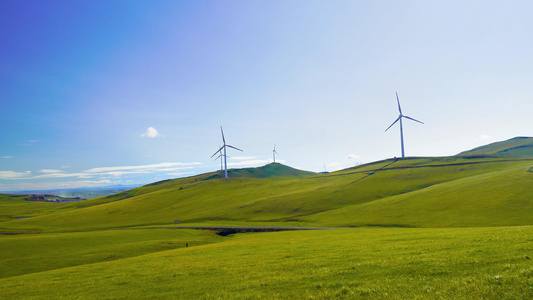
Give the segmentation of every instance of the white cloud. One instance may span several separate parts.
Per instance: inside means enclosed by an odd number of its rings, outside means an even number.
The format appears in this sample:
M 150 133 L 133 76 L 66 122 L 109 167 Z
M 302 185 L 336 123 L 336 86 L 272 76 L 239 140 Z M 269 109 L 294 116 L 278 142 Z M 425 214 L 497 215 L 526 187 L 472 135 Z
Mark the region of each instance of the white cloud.
M 161 137 L 161 136 L 158 131 L 154 128 L 153 127 L 149 127 L 146 131 L 145 133 L 141 134 L 141 137 L 145 137 L 152 138 Z
M 189 163 L 166 163 L 132 166 L 104 167 L 96 168 L 74 173 L 67 173 L 61 170 L 51 169 L 43 169 L 39 171 L 42 175 L 31 176 L 31 171 L 22 172 L 8 171 L 0 171 L 0 179 L 11 180 L 49 179 L 76 177 L 82 179 L 90 178 L 99 176 L 118 177 L 128 174 L 141 174 L 177 171 L 187 169 L 191 169 L 202 164 L 198 162 L 193 162 Z
M 170 171 L 169 168 L 173 169 L 200 165 L 202 164 L 198 162 L 193 162 L 191 163 L 163 163 L 146 165 L 132 166 L 107 167 L 103 167 L 90 169 L 83 172 L 92 173 L 106 174 L 119 172 L 128 173 L 147 173 L 165 171 Z
M 352 160 L 361 160 L 361 156 L 354 154 L 349 154 L 346 158 L 346 159 L 350 160 L 354 159 Z
M 31 171 L 22 172 L 8 171 L 0 171 L 0 179 L 12 180 L 17 179 L 22 179 L 27 178 L 31 175 Z
M 484 134 L 480 136 L 479 139 L 482 140 L 489 140 L 493 139 L 493 137 L 489 135 Z
M 63 172 L 61 170 L 51 169 L 43 169 L 39 171 L 39 172 L 47 174 L 59 173 Z
M 332 162 L 326 164 L 326 168 L 328 172 L 332 172 L 341 170 L 353 167 L 362 163 L 362 157 L 358 155 L 354 154 L 348 154 L 344 159 L 340 161 Z M 322 169 L 318 169 L 314 171 L 320 172 L 325 171 Z
M 58 172 L 56 173 L 47 173 L 43 175 L 33 176 L 35 177 L 27 178 L 28 179 L 37 179 L 56 178 L 64 178 L 73 177 L 88 176 L 92 176 L 85 173 L 68 173 Z M 87 178 L 89 177 L 84 177 Z
M 3 159 L 11 159 L 14 157 L 12 156 L 2 156 Z
M 234 157 L 230 157 L 228 156 L 229 159 L 236 160 L 252 160 L 256 158 L 257 157 L 252 156 Z
M 179 177 L 186 175 L 193 174 L 192 172 L 177 172 L 175 173 L 167 173 L 166 175 L 170 176 L 174 176 Z
M 231 163 L 227 163 L 228 167 L 233 166 L 231 167 L 238 166 L 255 166 L 264 165 L 270 162 L 268 161 L 270 160 L 248 160 L 244 161 Z

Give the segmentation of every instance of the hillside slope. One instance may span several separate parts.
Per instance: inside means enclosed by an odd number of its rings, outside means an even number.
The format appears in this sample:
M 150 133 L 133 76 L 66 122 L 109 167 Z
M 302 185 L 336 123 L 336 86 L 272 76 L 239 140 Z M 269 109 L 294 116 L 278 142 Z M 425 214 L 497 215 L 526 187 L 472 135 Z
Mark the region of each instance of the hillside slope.
M 171 180 L 150 185 L 111 197 L 112 202 L 104 202 L 110 199 L 92 199 L 94 205 L 85 207 L 72 207 L 63 211 L 40 217 L 1 223 L 2 230 L 24 230 L 37 231 L 76 230 L 136 226 L 170 225 L 178 221 L 182 224 L 211 224 L 240 225 L 261 223 L 267 225 L 300 222 L 306 225 L 324 226 L 337 225 L 347 226 L 378 225 L 416 226 L 425 227 L 514 225 L 533 224 L 531 206 L 533 185 L 531 180 L 533 159 L 444 157 L 446 158 L 416 158 L 388 160 L 328 174 L 321 174 L 303 178 L 288 177 L 207 179 L 212 177 L 214 173 L 183 179 Z M 503 221 L 493 217 L 496 211 L 506 216 Z M 470 209 L 458 210 L 466 204 L 470 203 Z
M 522 167 L 471 176 L 437 184 L 408 193 L 396 195 L 360 205 L 353 205 L 303 218 L 306 221 L 326 224 L 330 226 L 364 226 L 369 225 L 411 227 L 467 227 L 529 225 L 533 224 L 533 171 L 531 166 Z
M 457 155 L 460 156 L 495 156 L 512 157 L 529 156 L 533 156 L 533 137 L 517 137 L 504 141 L 493 143 L 483 146 L 475 148 L 471 150 L 462 152 Z

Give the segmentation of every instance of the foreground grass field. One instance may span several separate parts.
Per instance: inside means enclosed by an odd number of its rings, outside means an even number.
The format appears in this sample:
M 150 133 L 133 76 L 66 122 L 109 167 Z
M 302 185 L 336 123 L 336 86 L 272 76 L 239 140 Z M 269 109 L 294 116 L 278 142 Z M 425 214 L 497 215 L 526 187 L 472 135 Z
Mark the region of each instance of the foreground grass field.
M 26 235 L 0 235 L 0 278 L 15 276 L 80 265 L 115 260 L 172 249 L 190 247 L 222 241 L 223 238 L 210 231 L 202 230 L 138 229 L 140 230 L 111 230 L 91 232 L 58 233 L 52 234 Z
M 401 299 L 531 299 L 533 295 L 533 226 L 520 227 L 441 229 L 376 228 L 243 234 L 228 238 L 222 242 L 194 247 L 174 249 L 120 260 L 90 264 L 0 279 L 0 299 L 46 299 L 69 298 L 114 299 L 229 299 L 329 299 L 346 298 Z

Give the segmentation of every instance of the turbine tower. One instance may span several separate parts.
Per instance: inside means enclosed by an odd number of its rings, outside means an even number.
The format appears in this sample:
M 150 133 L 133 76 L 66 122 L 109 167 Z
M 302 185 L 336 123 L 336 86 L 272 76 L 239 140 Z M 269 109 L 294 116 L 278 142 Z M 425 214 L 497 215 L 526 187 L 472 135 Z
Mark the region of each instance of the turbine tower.
M 424 123 L 413 118 L 403 115 L 402 112 L 399 99 L 397 92 L 396 93 L 397 100 L 399 112 L 400 114 L 398 118 L 385 130 L 385 133 L 389 129 L 395 124 L 399 121 L 400 121 L 400 130 L 401 142 L 401 146 L 402 158 L 405 157 L 404 145 L 403 130 L 402 118 L 405 118 L 419 123 L 424 124 Z
M 221 153 L 214 159 L 216 160 L 220 158 L 220 162 L 221 166 L 220 170 L 222 171 L 223 169 L 223 164 L 222 153 Z
M 276 145 L 274 145 L 273 154 L 273 163 L 277 162 L 275 161 L 276 155 L 276 154 L 279 155 L 276 151 Z
M 224 157 L 225 176 L 226 179 L 228 177 L 227 168 L 227 157 L 226 152 L 227 147 L 235 149 L 242 152 L 243 150 L 237 148 L 233 146 L 229 145 L 226 144 L 222 127 L 221 125 L 221 130 L 223 142 L 223 146 L 216 152 L 210 157 L 212 158 L 218 153 Z M 223 153 L 222 151 L 223 149 Z

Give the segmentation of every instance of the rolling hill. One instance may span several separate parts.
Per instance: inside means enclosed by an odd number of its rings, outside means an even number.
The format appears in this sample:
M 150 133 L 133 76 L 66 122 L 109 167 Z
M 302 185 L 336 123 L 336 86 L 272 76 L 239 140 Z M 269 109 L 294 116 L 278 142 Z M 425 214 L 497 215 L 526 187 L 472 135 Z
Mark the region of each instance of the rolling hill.
M 458 156 L 493 156 L 512 157 L 529 156 L 533 156 L 533 137 L 516 137 L 505 141 L 498 142 L 483 146 L 467 151 L 459 153 Z
M 21 220 L 13 220 L 0 223 L 0 231 L 52 231 L 171 225 L 178 222 L 182 225 L 347 226 L 453 227 L 533 225 L 533 157 L 501 155 L 495 156 L 489 153 L 510 153 L 519 147 L 526 145 L 530 138 L 519 138 L 486 146 L 451 157 L 428 157 L 385 160 L 326 174 L 318 174 L 301 171 L 279 164 L 271 164 L 257 168 L 231 170 L 229 178 L 221 178 L 221 172 L 213 172 L 191 177 L 158 182 L 110 196 L 65 205 L 45 214 Z
M 524 299 L 530 297 L 533 284 L 531 258 L 533 223 L 533 157 L 521 154 L 509 155 L 525 140 L 512 140 L 472 150 L 473 154 L 448 157 L 419 157 L 383 160 L 327 174 L 304 172 L 279 164 L 270 164 L 262 167 L 230 170 L 231 178 L 223 178 L 219 172 L 157 182 L 109 196 L 75 203 L 38 203 L 24 200 L 25 196 L 0 194 L 0 299 L 107 298 L 186 298 L 291 299 L 303 297 L 317 299 L 390 298 L 414 299 L 429 298 Z M 288 231 L 220 236 L 209 230 L 193 230 L 197 226 L 319 226 L 366 227 L 356 229 Z

